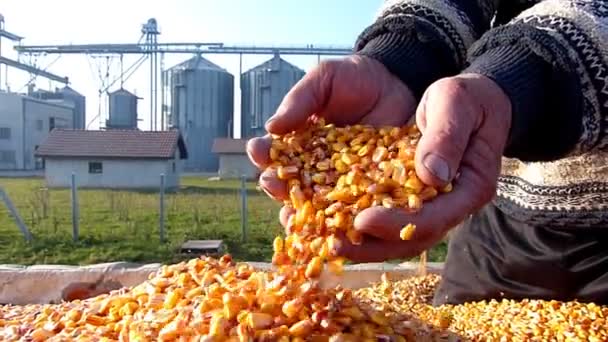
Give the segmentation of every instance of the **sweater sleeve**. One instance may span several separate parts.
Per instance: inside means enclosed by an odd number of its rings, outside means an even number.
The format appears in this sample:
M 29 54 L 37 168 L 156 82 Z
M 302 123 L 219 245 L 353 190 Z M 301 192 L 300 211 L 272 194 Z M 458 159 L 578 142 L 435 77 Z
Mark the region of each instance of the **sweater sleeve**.
M 582 0 L 546 0 L 521 13 L 515 18 L 504 25 L 490 30 L 471 46 L 468 56 L 468 65 L 464 72 L 473 72 L 486 75 L 498 83 L 509 97 L 512 103 L 513 115 L 509 138 L 504 156 L 525 161 L 550 161 L 607 147 L 608 103 L 608 4 L 604 1 Z
M 416 98 L 420 99 L 425 89 L 433 82 L 439 78 L 457 74 L 466 62 L 467 48 L 489 28 L 499 0 L 386 0 L 380 10 L 375 22 L 364 30 L 358 38 L 355 47 L 355 53 L 375 58 L 381 62 L 410 88 Z

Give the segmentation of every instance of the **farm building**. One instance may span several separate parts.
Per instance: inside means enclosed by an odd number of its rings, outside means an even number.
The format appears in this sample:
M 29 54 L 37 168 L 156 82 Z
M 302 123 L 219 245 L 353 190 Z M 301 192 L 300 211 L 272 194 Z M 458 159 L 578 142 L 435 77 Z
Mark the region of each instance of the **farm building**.
M 212 152 L 219 155 L 219 161 L 218 176 L 223 179 L 238 178 L 245 175 L 247 179 L 253 179 L 257 178 L 259 172 L 258 170 L 249 159 L 246 153 L 246 147 L 247 139 L 216 138 L 213 143 Z
M 66 101 L 37 99 L 28 95 L 0 92 L 0 170 L 34 170 L 42 168 L 42 163 L 34 155 L 37 146 L 41 144 L 48 136 L 50 131 L 56 128 L 73 128 L 75 107 L 73 103 Z
M 50 187 L 70 187 L 71 174 L 75 173 L 78 187 L 95 188 L 158 188 L 160 184 L 160 175 L 165 174 L 167 188 L 178 187 L 183 160 L 187 158 L 187 151 L 181 135 L 177 130 L 154 132 L 131 130 L 112 130 L 102 131 L 68 130 L 61 129 L 52 131 L 47 140 L 38 148 L 36 155 L 44 159 L 46 183 Z

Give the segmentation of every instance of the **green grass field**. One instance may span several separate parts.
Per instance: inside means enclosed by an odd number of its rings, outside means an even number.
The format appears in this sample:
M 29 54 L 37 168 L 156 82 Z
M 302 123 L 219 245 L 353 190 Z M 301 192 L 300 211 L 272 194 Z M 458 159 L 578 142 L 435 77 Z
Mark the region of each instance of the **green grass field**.
M 174 262 L 180 259 L 176 249 L 185 241 L 192 239 L 223 239 L 229 251 L 237 260 L 260 261 L 269 261 L 272 254 L 272 239 L 282 231 L 278 221 L 279 205 L 271 200 L 263 193 L 256 190 L 253 183 L 248 184 L 248 218 L 249 228 L 247 241 L 243 243 L 240 224 L 239 181 L 211 181 L 197 177 L 184 177 L 181 183 L 182 187 L 177 193 L 166 194 L 166 243 L 160 243 L 158 231 L 158 193 L 147 192 L 96 190 L 79 190 L 80 218 L 80 238 L 78 242 L 72 242 L 70 191 L 66 189 L 44 189 L 44 181 L 40 179 L 26 179 L 0 178 L 0 186 L 4 187 L 34 236 L 34 243 L 27 244 L 4 206 L 0 204 L 0 264 L 70 264 L 79 265 L 115 261 L 150 262 Z M 444 260 L 446 250 L 445 244 L 440 244 L 430 252 L 430 259 L 434 261 Z

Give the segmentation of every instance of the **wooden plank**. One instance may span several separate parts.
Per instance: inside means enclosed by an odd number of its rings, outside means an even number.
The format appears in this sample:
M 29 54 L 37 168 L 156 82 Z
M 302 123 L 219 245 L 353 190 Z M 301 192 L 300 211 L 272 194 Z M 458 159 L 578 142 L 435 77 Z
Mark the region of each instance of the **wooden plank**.
M 224 245 L 223 240 L 189 240 L 182 244 L 180 249 L 182 254 L 205 254 L 210 253 L 217 254 L 221 253 L 224 249 Z

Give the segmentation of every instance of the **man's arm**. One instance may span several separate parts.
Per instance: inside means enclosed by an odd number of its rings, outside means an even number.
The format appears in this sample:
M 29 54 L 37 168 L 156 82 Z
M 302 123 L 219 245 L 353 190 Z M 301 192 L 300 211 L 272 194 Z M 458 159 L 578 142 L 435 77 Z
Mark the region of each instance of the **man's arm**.
M 509 139 L 505 151 L 505 156 L 527 161 L 549 161 L 599 148 L 605 148 L 608 143 L 606 136 L 608 123 L 608 3 L 604 1 L 582 0 L 546 0 L 525 11 L 505 25 L 489 31 L 471 47 L 469 54 L 470 65 L 463 71 L 482 74 L 492 79 L 501 86 L 512 102 L 512 121 Z
M 418 101 L 426 88 L 433 82 L 442 77 L 457 74 L 465 64 L 467 50 L 484 32 L 488 30 L 499 0 L 386 0 L 375 22 L 360 35 L 355 46 L 355 53 L 375 58 L 381 62 L 413 91 L 415 97 Z

